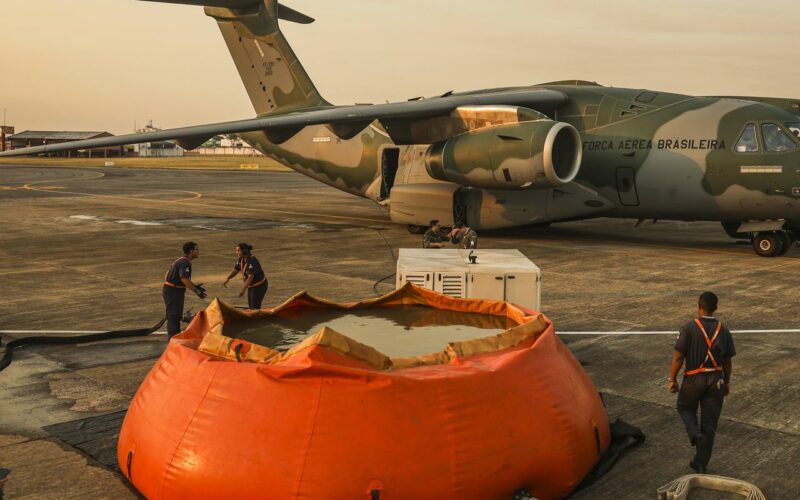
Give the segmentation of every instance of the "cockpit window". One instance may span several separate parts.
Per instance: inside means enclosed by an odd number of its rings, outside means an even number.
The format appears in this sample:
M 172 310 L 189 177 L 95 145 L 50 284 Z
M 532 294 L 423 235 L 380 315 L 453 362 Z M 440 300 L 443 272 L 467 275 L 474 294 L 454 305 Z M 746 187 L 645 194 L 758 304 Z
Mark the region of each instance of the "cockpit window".
M 794 122 L 792 123 L 786 123 L 786 126 L 792 134 L 796 137 L 800 138 L 800 122 Z
M 766 123 L 761 126 L 766 150 L 770 152 L 782 152 L 795 150 L 797 147 L 793 139 L 777 125 L 773 123 Z
M 735 147 L 735 151 L 740 153 L 751 152 L 757 152 L 759 149 L 756 133 L 756 128 L 754 124 L 748 124 L 744 130 Z

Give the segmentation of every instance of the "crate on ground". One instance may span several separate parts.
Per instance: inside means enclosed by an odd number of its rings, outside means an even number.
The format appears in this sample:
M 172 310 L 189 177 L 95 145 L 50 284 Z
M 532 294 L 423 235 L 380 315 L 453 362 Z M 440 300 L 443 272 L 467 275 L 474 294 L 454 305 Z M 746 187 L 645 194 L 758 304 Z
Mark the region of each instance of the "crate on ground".
M 541 269 L 516 249 L 405 249 L 400 249 L 397 265 L 396 288 L 402 287 L 407 282 L 457 298 L 472 298 L 504 300 L 538 311 L 541 306 Z M 475 257 L 472 264 L 470 256 Z

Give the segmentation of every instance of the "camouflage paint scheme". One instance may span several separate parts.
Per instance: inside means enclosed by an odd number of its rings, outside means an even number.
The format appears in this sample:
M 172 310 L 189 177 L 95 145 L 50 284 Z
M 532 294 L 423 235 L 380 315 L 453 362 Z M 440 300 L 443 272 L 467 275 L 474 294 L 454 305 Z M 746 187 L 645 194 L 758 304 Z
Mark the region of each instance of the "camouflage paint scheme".
M 556 82 L 526 87 L 487 89 L 382 105 L 333 106 L 320 95 L 280 30 L 278 19 L 307 24 L 314 20 L 272 0 L 146 0 L 204 6 L 206 14 L 216 20 L 259 118 L 0 153 L 4 156 L 173 139 L 191 149 L 216 133 L 239 133 L 244 140 L 268 156 L 309 177 L 352 194 L 368 198 L 389 209 L 392 221 L 416 227 L 435 217 L 447 225 L 460 220 L 479 230 L 601 216 L 627 218 L 723 221 L 742 231 L 768 231 L 795 239 L 800 236 L 800 139 L 800 100 L 754 97 L 696 97 L 648 90 L 611 88 L 580 80 Z M 541 168 L 555 158 L 555 149 L 541 146 L 553 138 L 573 144 L 557 153 L 574 167 L 554 176 L 555 168 Z M 762 131 L 763 124 L 775 124 L 791 147 L 784 151 L 768 151 Z M 735 146 L 748 125 L 755 126 L 758 152 L 739 152 Z M 551 130 L 568 130 L 567 140 L 552 134 Z
M 428 176 L 423 159 L 431 142 L 396 146 L 377 120 L 349 139 L 340 138 L 330 126 L 307 126 L 284 142 L 274 144 L 264 132 L 243 133 L 242 138 L 265 154 L 303 174 L 347 192 L 392 206 L 393 199 L 381 200 L 381 157 L 386 148 L 399 147 L 399 166 L 392 190 L 404 199 L 405 214 L 392 214 L 399 222 L 423 225 L 433 216 L 452 223 L 452 196 L 458 191 L 467 210 L 468 223 L 475 228 L 496 228 L 598 215 L 635 218 L 736 221 L 775 219 L 800 221 L 800 194 L 791 190 L 800 187 L 800 152 L 764 153 L 738 153 L 733 149 L 746 124 L 799 122 L 797 101 L 776 99 L 697 97 L 635 89 L 608 88 L 590 82 L 572 81 L 525 87 L 493 89 L 451 95 L 464 95 L 553 90 L 569 96 L 565 103 L 548 114 L 550 119 L 571 124 L 580 132 L 584 154 L 574 186 L 509 190 L 454 186 L 423 186 L 427 184 L 444 184 Z M 259 116 L 329 105 L 320 95 L 279 30 L 274 15 L 270 15 L 271 1 L 256 15 L 237 16 L 232 10 L 206 7 L 206 13 L 217 20 Z M 488 109 L 483 114 L 477 109 L 463 119 L 464 129 L 427 121 L 426 130 L 445 127 L 444 137 L 473 132 L 475 120 L 488 120 L 477 128 L 508 126 L 547 117 L 533 110 L 515 120 Z M 782 173 L 740 173 L 743 166 L 782 166 Z M 439 191 L 438 207 L 428 207 L 414 216 L 415 191 L 420 205 L 429 204 Z

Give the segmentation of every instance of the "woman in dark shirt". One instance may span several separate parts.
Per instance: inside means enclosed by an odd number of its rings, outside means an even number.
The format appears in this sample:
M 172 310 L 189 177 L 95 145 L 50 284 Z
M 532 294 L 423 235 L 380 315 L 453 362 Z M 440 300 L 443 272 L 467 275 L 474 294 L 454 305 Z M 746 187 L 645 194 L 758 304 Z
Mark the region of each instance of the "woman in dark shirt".
M 248 309 L 260 309 L 264 297 L 268 289 L 268 281 L 262 268 L 257 258 L 251 254 L 253 247 L 246 243 L 239 243 L 235 249 L 238 259 L 234 268 L 223 283 L 223 287 L 227 287 L 229 280 L 241 272 L 243 276 L 244 283 L 242 289 L 239 294 L 241 298 L 247 292 L 248 304 Z

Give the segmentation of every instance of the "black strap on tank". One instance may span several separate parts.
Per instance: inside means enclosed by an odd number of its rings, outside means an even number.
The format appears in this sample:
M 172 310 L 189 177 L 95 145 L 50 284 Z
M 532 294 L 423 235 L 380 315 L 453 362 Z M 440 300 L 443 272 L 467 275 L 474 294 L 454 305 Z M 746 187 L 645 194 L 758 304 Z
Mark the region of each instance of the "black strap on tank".
M 598 427 L 593 423 L 593 426 L 598 456 L 602 454 L 601 443 L 599 431 Z
M 129 480 L 132 480 L 131 466 L 132 462 L 133 455 L 133 451 L 132 450 L 128 452 L 126 462 L 127 475 Z
M 13 340 L 6 345 L 5 352 L 0 362 L 0 372 L 10 365 L 13 359 L 13 353 L 14 349 L 28 345 L 65 345 L 94 342 L 98 341 L 149 335 L 157 331 L 165 322 L 167 318 L 163 318 L 153 327 L 141 329 L 110 331 L 86 335 L 76 336 L 62 336 L 58 337 L 50 336 L 39 336 L 27 337 Z

